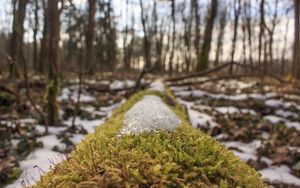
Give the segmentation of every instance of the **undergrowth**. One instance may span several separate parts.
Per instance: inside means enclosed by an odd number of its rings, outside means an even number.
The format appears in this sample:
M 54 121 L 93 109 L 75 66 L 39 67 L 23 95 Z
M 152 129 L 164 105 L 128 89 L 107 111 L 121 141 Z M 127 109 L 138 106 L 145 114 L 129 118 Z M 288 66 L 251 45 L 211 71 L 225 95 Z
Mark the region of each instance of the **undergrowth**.
M 229 187 L 265 187 L 259 173 L 247 165 L 211 137 L 198 130 L 191 127 L 185 109 L 177 103 L 168 89 L 164 95 L 154 91 L 143 91 L 138 93 L 133 96 L 124 104 L 113 112 L 113 116 L 103 124 L 97 128 L 94 134 L 87 135 L 84 141 L 78 145 L 71 155 L 69 159 L 59 164 L 51 171 L 42 177 L 40 181 L 33 187 L 151 187 L 220 187 L 224 188 Z M 132 135 L 120 137 L 117 136 L 119 130 L 123 124 L 123 119 L 125 112 L 144 96 L 150 94 L 160 96 L 178 116 L 182 121 L 181 126 L 172 132 L 163 131 L 150 133 L 144 133 L 137 136 Z

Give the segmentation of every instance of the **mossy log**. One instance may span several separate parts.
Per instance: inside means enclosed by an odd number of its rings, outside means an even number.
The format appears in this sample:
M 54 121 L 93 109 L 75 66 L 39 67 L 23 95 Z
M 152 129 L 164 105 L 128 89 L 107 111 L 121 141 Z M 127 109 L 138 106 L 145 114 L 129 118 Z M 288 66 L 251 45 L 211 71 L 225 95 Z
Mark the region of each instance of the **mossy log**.
M 95 133 L 86 136 L 84 140 L 77 146 L 68 159 L 58 165 L 51 171 L 42 177 L 40 181 L 33 187 L 265 187 L 260 174 L 242 161 L 218 142 L 209 136 L 191 126 L 189 122 L 187 114 L 184 107 L 178 104 L 170 91 L 168 89 L 163 93 L 152 91 L 143 91 L 138 93 L 133 96 L 124 104 L 113 112 L 112 117 L 96 129 Z M 146 95 L 158 95 L 170 107 L 181 120 L 180 126 L 173 131 L 164 131 L 143 133 L 136 135 L 117 136 L 123 126 L 123 121 L 124 115 L 131 107 Z

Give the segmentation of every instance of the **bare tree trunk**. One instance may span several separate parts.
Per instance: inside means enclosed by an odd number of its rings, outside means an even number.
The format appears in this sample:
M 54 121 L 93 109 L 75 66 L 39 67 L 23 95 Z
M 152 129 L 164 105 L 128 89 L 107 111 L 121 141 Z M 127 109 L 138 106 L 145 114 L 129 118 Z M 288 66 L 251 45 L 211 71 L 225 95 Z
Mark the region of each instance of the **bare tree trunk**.
M 198 58 L 197 70 L 199 71 L 207 69 L 208 65 L 209 58 L 209 54 L 211 46 L 212 35 L 214 24 L 215 18 L 217 14 L 218 2 L 218 0 L 212 0 L 211 2 L 211 6 L 210 10 L 208 14 L 209 14 L 206 24 L 204 34 L 204 41 L 203 41 L 199 59 Z
M 47 59 L 47 63 L 49 66 L 48 79 L 49 77 L 50 82 L 47 93 L 47 108 L 46 106 L 48 117 L 48 121 L 49 125 L 55 125 L 59 124 L 59 108 L 56 100 L 59 89 L 60 62 L 60 52 L 59 48 L 60 34 L 60 18 L 58 6 L 59 0 L 48 0 L 47 11 L 47 32 L 48 38 L 46 35 L 46 40 L 49 40 L 49 46 L 47 55 L 48 55 Z
M 43 74 L 45 71 L 45 64 L 47 63 L 48 51 L 49 45 L 49 41 L 48 36 L 49 38 L 48 31 L 48 16 L 46 2 L 43 0 L 42 3 L 43 3 L 44 17 L 43 33 L 43 37 L 41 41 L 41 46 L 39 58 L 38 63 L 38 67 L 39 73 Z
M 293 75 L 294 77 L 299 79 L 300 77 L 300 53 L 299 55 L 300 47 L 300 40 L 299 36 L 300 32 L 300 22 L 299 18 L 300 14 L 300 1 L 298 0 L 294 0 L 294 4 L 295 10 L 294 14 L 295 18 L 294 39 L 295 39 L 294 46 L 293 63 Z
M 238 1 L 237 3 L 236 0 L 234 0 L 234 32 L 232 42 L 232 47 L 231 58 L 231 62 L 234 62 L 235 51 L 236 47 L 237 33 L 237 31 L 239 19 L 241 7 L 241 1 L 239 0 Z M 233 70 L 233 66 L 231 65 L 229 69 L 229 74 L 232 74 Z M 236 5 L 237 4 L 239 5 Z
M 260 69 L 261 67 L 261 61 L 262 45 L 262 40 L 264 33 L 264 8 L 265 0 L 261 0 L 260 5 L 260 26 L 259 39 L 258 54 L 258 65 Z
M 252 16 L 251 11 L 251 1 L 247 2 L 245 0 L 245 10 L 244 8 L 245 12 L 246 19 L 247 31 L 248 36 L 249 52 L 249 61 L 251 66 L 253 66 L 253 62 L 252 49 L 252 36 L 251 17 Z M 247 7 L 246 5 L 247 3 Z
M 265 69 L 266 72 L 268 68 L 270 68 L 272 71 L 273 59 L 273 42 L 274 38 L 273 40 L 274 33 L 276 26 L 277 22 L 278 8 L 278 1 L 280 0 L 275 0 L 275 8 L 274 12 L 275 11 L 272 19 L 271 26 L 272 27 L 268 27 L 266 23 L 265 22 L 265 27 L 267 30 L 269 34 L 269 46 L 268 44 L 269 52 L 269 64 L 270 62 L 269 66 L 271 67 L 267 67 L 265 68 L 266 70 Z
M 284 65 L 285 63 L 285 57 L 287 45 L 287 40 L 288 32 L 289 28 L 288 28 L 290 21 L 290 19 L 287 19 L 285 32 L 284 39 L 284 43 L 282 52 L 281 61 L 281 67 L 280 69 L 281 75 L 284 75 L 285 69 Z M 287 11 L 286 16 L 288 12 L 289 11 Z
M 141 14 L 141 20 L 143 28 L 144 36 L 144 56 L 145 66 L 143 67 L 148 68 L 152 67 L 151 66 L 150 51 L 151 47 L 150 46 L 150 42 L 148 37 L 148 33 L 146 29 L 146 21 L 144 13 L 144 9 L 142 0 L 138 1 L 140 2 Z
M 96 0 L 88 0 L 88 7 L 89 5 L 88 12 L 88 23 L 86 31 L 86 37 L 85 35 L 86 40 L 86 44 L 85 59 L 87 67 L 87 72 L 92 73 L 94 72 L 93 61 L 93 46 L 94 34 L 95 22 L 96 4 Z
M 18 69 L 21 59 L 21 52 L 23 44 L 24 26 L 23 26 L 26 13 L 26 6 L 28 2 L 28 0 L 16 0 L 14 6 L 14 10 L 13 12 L 14 16 L 13 20 L 12 33 L 10 41 L 10 45 L 9 54 L 11 59 L 10 64 L 10 76 L 11 78 L 15 78 L 20 76 Z M 16 3 L 18 3 L 18 9 L 16 9 Z
M 33 44 L 33 66 L 35 71 L 37 71 L 38 67 L 37 64 L 38 66 L 38 51 L 37 36 L 39 25 L 39 18 L 38 14 L 39 8 L 38 0 L 36 0 L 34 1 L 35 5 L 34 13 L 35 25 L 33 31 L 33 41 L 34 39 Z
M 171 0 L 171 10 L 172 26 L 172 46 L 170 54 L 168 70 L 171 74 L 173 73 L 174 55 L 175 47 L 176 33 L 175 28 L 176 24 L 175 13 L 175 0 Z
M 194 44 L 195 52 L 195 56 L 197 60 L 196 62 L 198 62 L 198 61 L 200 57 L 200 33 L 201 35 L 200 26 L 200 20 L 199 7 L 198 0 L 192 0 L 192 2 L 191 3 L 194 10 L 195 24 L 195 37 Z
M 126 16 L 125 14 L 126 19 L 126 23 L 124 36 L 123 45 L 123 59 L 125 70 L 130 70 L 130 63 L 128 55 L 128 46 L 127 42 L 128 38 L 128 21 L 127 23 L 128 17 L 128 10 L 129 2 L 130 1 L 126 0 Z
M 221 14 L 219 26 L 220 28 L 219 27 L 219 32 L 217 42 L 217 49 L 216 51 L 215 64 L 213 65 L 217 66 L 219 65 L 219 61 L 220 53 L 222 54 L 223 39 L 224 35 L 224 30 L 226 25 L 227 19 L 227 11 L 225 7 Z

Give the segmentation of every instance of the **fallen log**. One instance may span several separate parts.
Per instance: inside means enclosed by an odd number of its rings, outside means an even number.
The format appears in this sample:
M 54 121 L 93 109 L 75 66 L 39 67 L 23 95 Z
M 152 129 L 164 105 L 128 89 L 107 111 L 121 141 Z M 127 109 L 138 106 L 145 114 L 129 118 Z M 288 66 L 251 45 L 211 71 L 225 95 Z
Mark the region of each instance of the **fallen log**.
M 142 91 L 132 96 L 127 102 L 117 109 L 114 112 L 110 119 L 96 129 L 95 133 L 86 136 L 83 142 L 78 145 L 68 158 L 68 159 L 55 166 L 53 170 L 43 176 L 39 182 L 32 187 L 265 187 L 259 173 L 254 170 L 215 140 L 197 129 L 193 128 L 190 124 L 184 107 L 178 104 L 173 96 L 168 89 L 161 91 L 153 90 Z

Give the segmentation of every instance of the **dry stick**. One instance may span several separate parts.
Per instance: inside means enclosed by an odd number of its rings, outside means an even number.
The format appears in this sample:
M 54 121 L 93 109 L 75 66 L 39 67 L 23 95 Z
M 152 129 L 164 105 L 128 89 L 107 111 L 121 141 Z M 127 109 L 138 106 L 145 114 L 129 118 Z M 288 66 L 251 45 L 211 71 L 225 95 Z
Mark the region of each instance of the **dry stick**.
M 21 56 L 23 64 L 24 73 L 24 77 L 26 92 L 26 96 L 28 100 L 37 113 L 44 119 L 45 123 L 45 132 L 47 135 L 48 131 L 48 123 L 47 119 L 43 113 L 43 112 L 40 111 L 35 104 L 32 99 L 30 93 L 28 85 L 28 77 L 27 66 L 27 62 L 25 58 L 22 49 L 21 51 Z
M 79 75 L 78 73 L 79 79 L 79 86 L 77 99 L 75 109 L 73 116 L 72 122 L 72 126 L 71 126 L 75 131 L 75 123 L 76 117 L 80 110 L 80 99 L 82 91 L 82 66 L 81 66 L 82 64 L 80 60 L 79 71 Z
M 135 89 L 136 87 L 136 85 L 132 87 L 121 88 L 111 89 L 109 87 L 103 88 L 94 87 L 94 86 L 92 87 L 90 87 L 86 90 L 90 90 L 100 92 L 104 92 L 104 93 L 106 92 L 111 94 L 123 91 L 131 91 Z M 149 84 L 140 84 L 139 88 L 140 87 L 145 87 Z M 140 78 L 140 75 L 139 76 Z
M 221 80 L 236 79 L 246 77 L 260 76 L 259 75 L 247 74 L 242 74 L 240 75 L 231 75 L 218 77 L 214 78 L 201 81 L 188 82 L 180 83 L 174 83 L 167 85 L 170 86 L 187 86 L 192 85 L 203 84 L 209 82 L 219 81 Z
M 178 81 L 186 79 L 195 77 L 199 77 L 207 75 L 213 72 L 216 72 L 220 70 L 225 68 L 230 65 L 235 65 L 246 69 L 247 68 L 252 70 L 255 72 L 259 72 L 258 76 L 268 76 L 272 78 L 273 78 L 281 83 L 286 83 L 286 81 L 285 81 L 279 77 L 271 73 L 266 73 L 260 69 L 252 66 L 251 65 L 243 64 L 235 62 L 230 62 L 232 63 L 227 63 L 219 66 L 215 68 L 204 71 L 191 74 L 186 76 L 182 76 L 180 77 L 167 79 L 166 81 Z
M 225 63 L 225 64 L 215 67 L 215 68 L 203 71 L 194 73 L 188 75 L 182 76 L 166 79 L 166 81 L 178 81 L 186 79 L 195 77 L 199 77 L 204 76 L 213 72 L 216 72 L 232 64 L 230 63 Z
M 8 93 L 15 96 L 17 98 L 15 99 L 20 99 L 20 94 L 13 90 L 1 84 L 0 85 L 0 90 Z
M 138 78 L 136 82 L 135 88 L 133 89 L 132 93 L 134 93 L 139 90 L 141 83 L 142 78 L 147 74 L 153 72 L 156 68 L 157 64 L 155 64 L 155 65 L 147 69 L 147 67 L 146 69 L 144 65 L 144 67 Z

